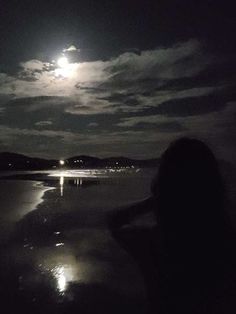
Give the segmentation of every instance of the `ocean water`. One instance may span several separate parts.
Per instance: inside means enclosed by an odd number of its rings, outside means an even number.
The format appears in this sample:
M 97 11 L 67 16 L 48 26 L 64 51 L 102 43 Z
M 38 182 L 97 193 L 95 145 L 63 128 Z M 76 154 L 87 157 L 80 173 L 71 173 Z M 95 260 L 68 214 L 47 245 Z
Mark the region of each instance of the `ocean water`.
M 0 188 L 0 242 L 1 246 L 0 265 L 1 293 L 5 305 L 11 314 L 17 309 L 24 312 L 51 313 L 77 312 L 90 313 L 97 311 L 118 313 L 125 312 L 146 313 L 146 291 L 142 276 L 136 264 L 126 251 L 121 248 L 112 237 L 108 225 L 108 220 L 112 212 L 118 208 L 127 206 L 144 199 L 150 195 L 150 184 L 156 169 L 91 169 L 78 171 L 66 170 L 56 171 L 1 173 Z

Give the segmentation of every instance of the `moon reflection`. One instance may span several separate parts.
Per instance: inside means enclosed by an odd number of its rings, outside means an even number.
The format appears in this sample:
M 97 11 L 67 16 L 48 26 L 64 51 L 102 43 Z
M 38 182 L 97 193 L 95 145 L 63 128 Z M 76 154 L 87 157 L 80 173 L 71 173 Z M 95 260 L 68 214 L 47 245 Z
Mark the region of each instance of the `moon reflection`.
M 67 282 L 66 280 L 65 271 L 63 266 L 58 266 L 60 267 L 56 267 L 53 269 L 53 273 L 57 281 L 57 287 L 60 293 L 64 293 L 66 289 Z
M 60 195 L 63 196 L 64 184 L 64 177 L 62 176 L 60 176 Z
M 72 282 L 75 278 L 74 279 L 73 269 L 68 265 L 60 265 L 54 267 L 51 272 L 56 280 L 56 287 L 60 294 L 64 294 L 68 287 L 69 282 Z
M 38 265 L 41 272 L 45 274 L 46 273 L 50 274 L 50 278 L 52 276 L 54 280 L 55 285 L 54 287 L 56 291 L 57 291 L 59 295 L 64 295 L 69 288 L 70 283 L 74 282 L 86 281 L 86 274 L 81 274 L 81 266 L 83 269 L 83 264 L 78 263 L 73 255 L 68 254 L 64 249 L 63 253 L 55 254 L 54 250 L 47 252 L 48 256 L 42 260 L 43 256 L 41 254 L 40 256 Z

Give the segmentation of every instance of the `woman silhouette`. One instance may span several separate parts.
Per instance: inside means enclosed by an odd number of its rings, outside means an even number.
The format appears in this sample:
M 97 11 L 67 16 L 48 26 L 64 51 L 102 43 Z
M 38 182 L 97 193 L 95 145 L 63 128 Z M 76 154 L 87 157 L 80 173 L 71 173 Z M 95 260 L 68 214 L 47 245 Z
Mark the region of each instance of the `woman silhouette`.
M 225 210 L 226 206 L 226 200 L 224 186 L 217 162 L 211 150 L 202 142 L 196 139 L 182 138 L 172 143 L 162 156 L 158 173 L 152 184 L 152 197 L 145 201 L 128 209 L 115 214 L 111 226 L 113 235 L 117 240 L 135 259 L 138 263 L 146 281 L 149 296 L 150 312 L 161 313 L 235 313 L 235 304 L 236 296 L 234 286 L 235 282 L 235 259 L 232 247 L 233 233 Z M 136 228 L 122 228 L 126 224 L 135 219 L 137 215 L 142 214 L 148 211 L 154 211 L 157 223 L 155 227 L 141 230 Z

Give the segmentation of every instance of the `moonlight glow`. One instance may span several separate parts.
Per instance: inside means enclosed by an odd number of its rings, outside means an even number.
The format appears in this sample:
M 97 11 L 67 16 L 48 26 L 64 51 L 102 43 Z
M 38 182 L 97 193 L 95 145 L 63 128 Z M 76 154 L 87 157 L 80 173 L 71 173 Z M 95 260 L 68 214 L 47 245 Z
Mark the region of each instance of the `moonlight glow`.
M 67 57 L 63 56 L 57 60 L 57 64 L 58 66 L 55 70 L 55 76 L 61 78 L 69 78 L 73 77 L 78 66 L 78 63 L 69 63 L 69 61 Z
M 65 57 L 60 57 L 57 62 L 57 63 L 59 67 L 63 68 L 67 67 L 69 63 L 67 58 Z

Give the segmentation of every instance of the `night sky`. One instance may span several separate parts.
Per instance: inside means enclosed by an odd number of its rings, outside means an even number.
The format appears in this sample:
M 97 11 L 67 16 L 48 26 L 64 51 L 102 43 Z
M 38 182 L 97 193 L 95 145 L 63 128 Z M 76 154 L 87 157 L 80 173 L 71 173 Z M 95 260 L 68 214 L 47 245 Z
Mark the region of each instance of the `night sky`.
M 201 0 L 111 1 L 59 1 L 26 0 L 11 1 L 1 0 L 0 23 L 0 151 L 9 151 L 50 158 L 62 158 L 74 155 L 87 154 L 101 157 L 110 156 L 124 156 L 136 158 L 145 158 L 158 157 L 173 139 L 183 136 L 196 137 L 205 141 L 213 148 L 219 158 L 231 161 L 236 160 L 236 80 L 236 42 L 235 38 L 236 24 L 236 16 L 232 1 Z

